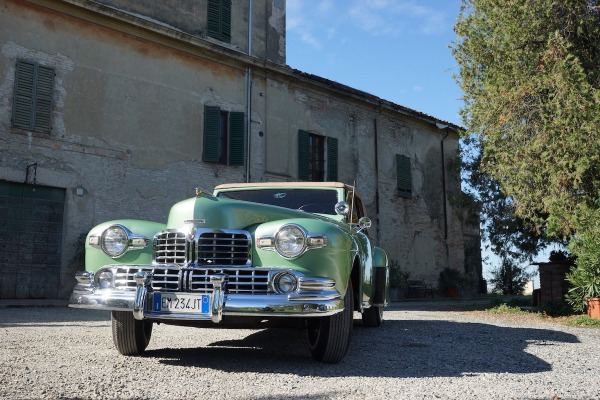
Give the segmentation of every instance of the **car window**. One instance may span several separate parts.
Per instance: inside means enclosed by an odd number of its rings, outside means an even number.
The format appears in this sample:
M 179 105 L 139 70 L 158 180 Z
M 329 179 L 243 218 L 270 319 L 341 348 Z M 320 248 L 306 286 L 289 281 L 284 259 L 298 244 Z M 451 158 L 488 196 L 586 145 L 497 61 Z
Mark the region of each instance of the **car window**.
M 337 191 L 324 189 L 261 189 L 257 190 L 237 190 L 221 192 L 216 196 L 278 206 L 293 209 L 300 209 L 312 213 L 331 214 L 335 214 L 335 205 L 337 202 Z

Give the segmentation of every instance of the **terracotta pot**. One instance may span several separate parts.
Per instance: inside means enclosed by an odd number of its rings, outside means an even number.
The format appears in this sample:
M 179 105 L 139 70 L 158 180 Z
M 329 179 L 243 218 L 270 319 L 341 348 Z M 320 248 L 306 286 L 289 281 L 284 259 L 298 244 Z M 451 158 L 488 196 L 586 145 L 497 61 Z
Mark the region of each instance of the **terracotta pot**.
M 588 304 L 587 310 L 588 316 L 595 319 L 600 319 L 600 298 L 591 298 L 587 300 L 587 306 Z

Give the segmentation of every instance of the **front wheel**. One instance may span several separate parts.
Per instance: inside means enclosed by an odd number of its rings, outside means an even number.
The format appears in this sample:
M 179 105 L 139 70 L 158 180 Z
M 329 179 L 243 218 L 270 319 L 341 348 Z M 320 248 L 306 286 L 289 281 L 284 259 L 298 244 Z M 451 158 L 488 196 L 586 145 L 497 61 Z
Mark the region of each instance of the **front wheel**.
M 369 327 L 379 327 L 383 322 L 383 306 L 371 306 L 371 307 L 363 310 L 362 314 L 362 318 L 364 326 Z
M 111 317 L 113 342 L 118 351 L 124 355 L 138 355 L 144 352 L 149 343 L 151 336 L 153 324 L 147 321 L 134 319 L 132 312 L 124 311 L 112 311 Z
M 307 337 L 310 351 L 314 359 L 325 363 L 329 363 L 333 364 L 338 363 L 342 360 L 346 353 L 351 340 L 353 324 L 353 297 L 352 284 L 349 283 L 344 299 L 344 310 L 331 316 L 312 319 L 307 322 Z

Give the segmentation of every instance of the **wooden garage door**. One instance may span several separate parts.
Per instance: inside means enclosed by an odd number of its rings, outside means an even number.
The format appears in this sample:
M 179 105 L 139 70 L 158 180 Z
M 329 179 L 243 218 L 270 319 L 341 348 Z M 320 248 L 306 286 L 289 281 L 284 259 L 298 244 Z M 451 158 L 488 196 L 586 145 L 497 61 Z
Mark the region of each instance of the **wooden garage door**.
M 0 181 L 0 298 L 44 298 L 53 299 L 58 297 L 61 259 L 62 233 L 65 193 L 64 189 Z

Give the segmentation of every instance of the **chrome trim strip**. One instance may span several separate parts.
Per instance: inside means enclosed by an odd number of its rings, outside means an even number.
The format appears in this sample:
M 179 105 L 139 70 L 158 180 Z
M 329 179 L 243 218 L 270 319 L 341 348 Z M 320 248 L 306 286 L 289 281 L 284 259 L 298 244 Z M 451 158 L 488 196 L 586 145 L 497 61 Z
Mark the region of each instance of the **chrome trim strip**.
M 222 317 L 233 316 L 296 317 L 302 318 L 309 317 L 329 316 L 341 312 L 344 308 L 344 303 L 339 293 L 332 291 L 321 297 L 316 292 L 314 296 L 294 296 L 281 294 L 259 295 L 223 295 L 222 306 Z M 136 291 L 99 290 L 94 292 L 73 292 L 69 306 L 75 308 L 82 308 L 102 310 L 133 311 L 135 306 L 136 298 Z M 198 320 L 207 318 L 196 315 L 184 314 L 163 314 L 146 311 L 143 318 L 182 320 Z
M 313 277 L 299 276 L 299 285 L 300 291 L 307 290 L 307 291 L 316 290 L 322 290 L 335 288 L 335 282 L 333 279 L 327 278 Z

